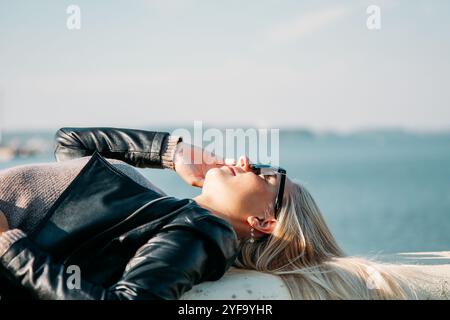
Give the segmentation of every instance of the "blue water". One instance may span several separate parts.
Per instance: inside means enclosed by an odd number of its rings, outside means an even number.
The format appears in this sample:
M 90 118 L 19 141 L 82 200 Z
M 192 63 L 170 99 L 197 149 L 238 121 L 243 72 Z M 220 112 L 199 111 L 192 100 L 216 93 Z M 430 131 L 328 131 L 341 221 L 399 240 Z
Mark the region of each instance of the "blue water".
M 408 134 L 400 132 L 362 132 L 346 135 L 325 134 L 319 135 L 309 134 L 302 131 L 281 131 L 280 142 L 280 164 L 287 169 L 289 176 L 305 184 L 317 201 L 332 231 L 341 245 L 348 254 L 365 254 L 397 252 L 450 250 L 450 134 Z M 146 176 L 168 193 L 178 197 L 191 197 L 198 194 L 199 190 L 185 185 L 177 175 L 167 170 L 138 169 Z M 35 158 L 18 160 L 0 164 L 0 169 L 24 163 L 54 161 L 50 153 Z

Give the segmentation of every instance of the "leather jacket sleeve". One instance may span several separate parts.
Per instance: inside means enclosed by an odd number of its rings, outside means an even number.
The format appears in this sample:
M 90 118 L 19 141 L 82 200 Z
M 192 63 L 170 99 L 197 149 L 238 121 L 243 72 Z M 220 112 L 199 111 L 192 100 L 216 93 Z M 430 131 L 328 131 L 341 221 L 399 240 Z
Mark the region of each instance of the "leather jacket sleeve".
M 169 133 L 132 129 L 99 127 L 97 128 L 60 128 L 55 135 L 55 157 L 57 161 L 63 161 L 81 157 L 90 156 L 96 151 L 106 158 L 116 159 L 121 160 L 133 166 L 143 168 L 147 167 L 162 168 L 162 156 L 168 143 Z
M 2 271 L 12 282 L 26 289 L 35 297 L 39 299 L 78 300 L 122 300 L 177 299 L 194 285 L 205 280 L 216 280 L 222 276 L 225 271 L 223 262 L 208 245 L 207 241 L 197 233 L 185 228 L 170 228 L 163 230 L 150 240 L 137 251 L 126 267 L 120 280 L 111 286 L 106 288 L 83 280 L 83 269 L 80 270 L 79 288 L 74 278 L 73 267 L 55 263 L 50 256 L 35 246 L 29 238 L 25 237 L 13 244 L 10 248 L 0 259 Z

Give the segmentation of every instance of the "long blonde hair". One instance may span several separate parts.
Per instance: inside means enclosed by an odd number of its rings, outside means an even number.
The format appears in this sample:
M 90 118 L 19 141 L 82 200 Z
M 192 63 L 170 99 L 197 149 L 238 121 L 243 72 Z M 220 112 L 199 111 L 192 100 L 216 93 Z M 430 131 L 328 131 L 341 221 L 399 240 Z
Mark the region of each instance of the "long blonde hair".
M 282 207 L 278 217 L 278 222 L 272 234 L 252 242 L 243 240 L 239 257 L 236 261 L 235 266 L 280 275 L 290 292 L 293 299 L 412 299 L 417 298 L 415 291 L 410 285 L 405 275 L 412 272 L 356 257 L 345 257 L 326 224 L 319 208 L 309 192 L 301 184 L 291 183 L 285 194 Z

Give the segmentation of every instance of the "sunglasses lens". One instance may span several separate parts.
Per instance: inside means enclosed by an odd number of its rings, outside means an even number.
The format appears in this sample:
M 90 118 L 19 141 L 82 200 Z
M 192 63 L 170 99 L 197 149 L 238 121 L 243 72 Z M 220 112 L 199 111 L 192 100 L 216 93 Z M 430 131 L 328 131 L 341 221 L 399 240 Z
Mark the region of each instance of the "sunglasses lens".
M 278 185 L 278 191 L 275 202 L 275 219 L 277 219 L 281 206 L 283 197 L 286 178 L 286 170 L 279 167 L 272 167 L 271 165 L 255 164 L 250 164 L 249 167 L 255 174 L 260 175 L 279 175 L 281 178 Z

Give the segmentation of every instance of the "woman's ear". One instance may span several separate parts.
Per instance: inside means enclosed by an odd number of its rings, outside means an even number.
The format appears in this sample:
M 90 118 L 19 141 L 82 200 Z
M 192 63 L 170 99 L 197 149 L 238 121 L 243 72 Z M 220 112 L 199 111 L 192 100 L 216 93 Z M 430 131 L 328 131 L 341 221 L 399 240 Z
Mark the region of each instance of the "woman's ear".
M 277 220 L 273 218 L 261 219 L 255 216 L 249 216 L 247 219 L 248 224 L 253 228 L 258 231 L 264 234 L 271 234 L 275 228 L 277 221 Z

